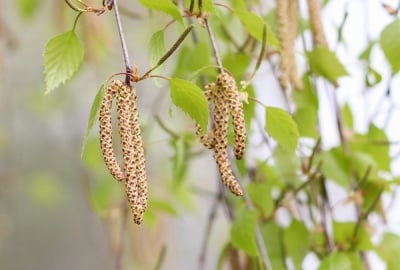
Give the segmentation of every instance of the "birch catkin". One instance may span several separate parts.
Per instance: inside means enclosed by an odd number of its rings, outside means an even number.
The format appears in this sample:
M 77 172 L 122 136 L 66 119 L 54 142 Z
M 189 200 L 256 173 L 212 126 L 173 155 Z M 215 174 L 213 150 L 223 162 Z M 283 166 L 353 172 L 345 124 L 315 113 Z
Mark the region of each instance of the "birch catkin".
M 288 9 L 289 7 L 289 2 L 294 0 L 277 0 L 276 12 L 276 16 L 278 28 L 278 37 L 280 44 L 281 50 L 281 54 L 279 70 L 280 72 L 279 81 L 281 86 L 284 90 L 288 88 L 289 84 L 290 57 L 290 38 Z
M 99 114 L 99 118 L 100 144 L 104 161 L 107 167 L 111 174 L 116 180 L 121 181 L 125 179 L 124 173 L 118 164 L 114 151 L 113 147 L 112 136 L 113 131 L 112 128 L 112 102 L 116 95 L 119 90 L 119 84 L 114 80 L 107 89 L 101 103 Z
M 328 44 L 325 35 L 322 22 L 321 15 L 321 11 L 320 0 L 307 0 L 308 6 L 308 10 L 310 18 L 311 27 L 313 36 L 313 43 L 314 47 L 328 47 Z

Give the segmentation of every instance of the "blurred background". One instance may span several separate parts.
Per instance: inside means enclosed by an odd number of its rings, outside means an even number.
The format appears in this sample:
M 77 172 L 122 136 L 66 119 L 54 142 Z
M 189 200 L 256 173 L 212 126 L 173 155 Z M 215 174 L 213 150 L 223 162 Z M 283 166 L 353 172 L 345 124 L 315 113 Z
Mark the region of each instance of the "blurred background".
M 137 226 L 132 222 L 124 222 L 125 194 L 122 185 L 110 177 L 102 161 L 99 150 L 97 127 L 91 134 L 82 160 L 81 148 L 91 104 L 102 82 L 111 75 L 124 69 L 113 13 L 107 13 L 99 17 L 93 14 L 83 15 L 78 23 L 77 32 L 85 47 L 85 62 L 73 80 L 50 94 L 44 97 L 43 50 L 47 41 L 57 34 L 71 29 L 76 14 L 63 1 L 37 0 L 0 1 L 0 259 L 1 269 L 11 270 L 90 269 L 113 269 L 122 253 L 122 264 L 129 269 L 153 269 L 166 246 L 163 269 L 189 269 L 198 262 L 210 207 L 213 203 L 213 192 L 218 189 L 214 162 L 209 154 L 192 160 L 187 172 L 187 184 L 179 189 L 173 189 L 174 165 L 171 144 L 186 142 L 172 140 L 155 120 L 154 115 L 159 115 L 162 121 L 179 136 L 191 139 L 192 123 L 171 104 L 165 82 L 148 80 L 139 84 L 139 109 L 142 119 L 151 197 L 150 206 L 144 226 Z M 349 26 L 343 34 L 351 40 L 345 52 L 338 50 L 340 59 L 350 59 L 347 54 L 354 58 L 364 49 L 366 42 L 359 35 L 366 26 L 372 38 L 377 38 L 382 28 L 391 20 L 380 8 L 380 0 L 331 0 L 325 10 L 328 34 L 333 24 L 337 24 L 345 6 L 349 7 Z M 142 72 L 149 67 L 146 50 L 152 33 L 162 28 L 169 20 L 164 16 L 153 16 L 134 1 L 120 0 L 123 23 L 132 61 L 137 64 Z M 363 130 L 365 104 L 358 99 L 365 94 L 359 88 L 357 69 L 349 62 L 344 62 L 353 75 L 344 80 L 340 92 L 341 102 L 348 101 L 353 108 L 362 108 L 356 116 L 356 127 Z M 207 262 L 208 269 L 214 269 L 218 254 L 229 237 L 229 227 L 223 211 L 219 209 L 210 239 Z M 382 63 L 384 56 L 376 54 L 376 67 L 384 74 L 389 72 Z M 392 213 L 389 219 L 392 229 L 399 231 L 399 219 Z M 374 101 L 385 89 L 384 84 L 366 98 Z M 398 127 L 393 124 L 388 126 L 389 137 L 396 139 Z M 166 43 L 170 45 L 178 31 L 174 29 L 166 34 Z M 171 60 L 163 69 L 166 74 L 176 67 Z M 281 100 L 268 97 L 267 104 L 279 105 Z M 263 67 L 260 72 L 264 77 L 270 72 L 269 67 Z M 332 135 L 328 125 L 322 135 L 328 137 Z M 335 145 L 337 138 L 332 137 L 327 146 Z M 265 0 L 265 8 L 272 6 L 274 2 Z M 101 1 L 87 1 L 98 7 Z M 311 262 L 305 269 L 316 269 Z M 395 6 L 398 1 L 384 1 Z M 398 87 L 398 80 L 393 80 L 393 85 Z M 376 266 L 382 267 L 377 258 Z M 392 119 L 399 119 L 398 113 Z

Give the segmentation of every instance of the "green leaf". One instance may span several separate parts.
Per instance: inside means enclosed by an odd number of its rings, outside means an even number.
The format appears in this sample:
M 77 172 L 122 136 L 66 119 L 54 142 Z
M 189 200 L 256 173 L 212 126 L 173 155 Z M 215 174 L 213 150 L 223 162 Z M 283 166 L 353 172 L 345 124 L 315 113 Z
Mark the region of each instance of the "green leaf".
M 366 48 L 359 56 L 359 60 L 362 60 L 369 61 L 371 54 L 372 50 L 376 43 L 376 41 L 371 41 L 373 42 L 370 42 Z
M 266 107 L 266 130 L 274 140 L 289 152 L 293 152 L 296 150 L 299 136 L 299 132 L 297 126 L 295 122 L 288 112 L 282 109 L 274 107 Z
M 192 75 L 192 73 L 199 70 L 204 68 L 205 66 L 209 65 L 210 54 L 209 53 L 209 44 L 205 42 L 201 42 L 195 46 L 186 46 L 182 47 L 176 62 L 176 66 L 173 77 L 183 77 L 188 75 Z
M 319 266 L 318 270 L 331 270 L 335 269 L 346 270 L 353 270 L 352 265 L 352 263 L 349 257 L 346 253 L 340 252 L 333 252 L 328 256 L 323 259 L 320 266 Z
M 329 179 L 344 187 L 348 187 L 351 183 L 351 164 L 349 158 L 343 151 L 342 147 L 337 147 L 331 149 L 327 151 L 322 152 L 318 158 L 318 162 L 322 162 L 321 170 L 324 175 Z
M 372 249 L 373 247 L 370 237 L 364 226 L 359 227 L 357 235 L 355 233 L 356 223 L 352 222 L 333 222 L 334 240 L 336 244 L 344 249 L 353 249 L 360 250 L 364 251 Z
M 310 75 L 306 74 L 305 74 L 302 79 L 304 86 L 304 90 L 302 91 L 293 91 L 292 95 L 297 107 L 300 108 L 304 107 L 309 108 L 314 108 L 317 112 L 319 108 L 319 103 L 313 83 L 312 83 Z
M 253 182 L 249 183 L 246 187 L 248 194 L 254 205 L 257 209 L 259 209 L 263 216 L 267 217 L 271 215 L 273 213 L 274 207 L 274 201 L 272 197 L 271 191 L 272 187 L 271 183 L 267 181 L 262 181 L 264 182 Z
M 275 36 L 271 29 L 262 18 L 255 14 L 251 12 L 243 10 L 234 10 L 235 14 L 236 14 L 243 25 L 249 33 L 251 35 L 259 41 L 263 41 L 263 29 L 265 24 L 267 28 L 267 40 L 266 42 L 270 45 L 276 46 L 277 47 L 279 46 L 279 42 Z
M 82 45 L 74 31 L 72 30 L 56 36 L 49 40 L 45 48 L 44 57 L 45 62 L 44 67 L 46 86 L 46 94 L 50 93 L 51 91 L 72 78 L 78 69 L 83 59 L 84 53 Z
M 318 117 L 318 113 L 314 108 L 310 107 L 301 107 L 296 110 L 296 111 L 293 117 L 298 127 L 299 131 L 299 135 L 302 137 L 308 137 L 316 139 L 319 135 L 317 128 Z
M 235 247 L 244 251 L 251 256 L 257 256 L 258 252 L 255 236 L 255 231 L 257 219 L 256 213 L 249 210 L 245 209 L 238 214 L 232 225 L 230 233 L 232 243 Z
M 351 109 L 348 103 L 347 103 L 343 106 L 342 110 L 342 114 L 344 123 L 346 126 L 347 127 L 351 129 L 353 128 L 353 117 Z
M 180 22 L 182 22 L 182 17 L 178 8 L 171 0 L 156 0 L 158 1 L 150 0 L 139 0 L 140 3 L 146 7 L 150 9 L 152 9 L 171 15 L 174 19 Z
M 214 4 L 212 0 L 203 0 L 202 3 L 202 9 L 203 13 L 205 11 L 208 13 L 213 13 L 213 12 L 215 9 Z M 197 2 L 195 2 L 194 8 L 193 12 L 195 13 L 199 11 L 198 8 Z M 185 3 L 185 7 L 189 8 L 191 0 L 186 0 Z
M 313 72 L 318 75 L 322 76 L 332 82 L 336 82 L 337 78 L 348 75 L 348 72 L 333 52 L 328 49 L 323 47 L 319 47 L 314 49 L 313 51 L 307 53 L 308 58 Z
M 98 215 L 102 217 L 106 217 L 108 212 L 112 206 L 113 201 L 117 196 L 117 187 L 115 184 L 115 180 L 107 176 L 108 177 L 103 177 L 95 183 L 95 185 L 90 194 L 89 199 L 90 204 L 94 212 Z
M 285 263 L 285 254 L 284 250 L 283 241 L 282 228 L 275 223 L 271 222 L 264 222 L 261 226 L 261 230 L 265 244 L 267 248 L 268 254 L 271 261 L 272 269 L 275 270 L 287 270 Z
M 376 126 L 372 124 L 369 129 L 368 134 L 364 135 L 357 134 L 350 143 L 352 151 L 364 152 L 374 158 L 377 165 L 380 170 L 390 171 L 391 159 L 389 153 L 389 148 L 388 139 L 384 131 Z
M 207 130 L 209 109 L 207 100 L 204 95 L 201 89 L 190 81 L 174 78 L 170 79 L 171 94 L 171 98 L 174 104 L 181 109 L 186 113 L 195 121 L 200 125 L 203 131 Z
M 93 101 L 91 109 L 89 115 L 87 126 L 84 137 L 82 142 L 81 151 L 81 158 L 84 158 L 83 157 L 88 139 L 90 133 L 98 117 L 99 112 L 102 99 L 103 99 L 105 92 L 105 84 L 102 84 L 95 97 Z
M 400 32 L 400 19 L 397 19 L 385 27 L 381 33 L 380 40 L 380 45 L 382 49 L 387 60 L 390 64 L 394 73 L 398 72 L 400 69 L 400 50 L 399 52 L 400 44 L 400 37 L 398 33 Z
M 373 68 L 370 66 L 368 66 L 367 72 L 365 75 L 365 82 L 366 86 L 371 87 L 372 87 L 378 84 L 382 81 L 382 75 Z
M 293 187 L 298 185 L 299 183 L 298 171 L 300 167 L 301 163 L 299 157 L 293 152 L 289 152 L 281 146 L 279 144 L 277 148 L 276 146 L 273 154 L 274 166 L 277 173 L 279 181 L 283 183 L 286 186 Z
M 34 14 L 38 9 L 41 2 L 42 1 L 36 0 L 18 0 L 16 1 L 18 9 L 23 18 L 29 18 L 33 16 Z
M 150 66 L 155 66 L 166 51 L 165 47 L 164 32 L 163 30 L 159 30 L 153 34 L 150 40 L 148 54 L 149 52 L 149 58 Z
M 399 260 L 400 240 L 400 236 L 396 234 L 392 233 L 385 233 L 382 239 L 377 248 L 377 252 L 380 257 L 386 262 L 387 266 L 386 270 L 398 270 L 399 264 Z
M 262 18 L 251 12 L 242 10 L 234 10 L 235 13 L 246 29 L 250 34 L 258 40 L 261 41 L 263 33 L 264 21 Z
M 302 262 L 309 251 L 311 246 L 311 235 L 305 224 L 297 220 L 293 220 L 290 226 L 284 231 L 284 235 L 283 239 L 287 255 L 291 258 L 296 270 L 297 269 L 301 269 Z

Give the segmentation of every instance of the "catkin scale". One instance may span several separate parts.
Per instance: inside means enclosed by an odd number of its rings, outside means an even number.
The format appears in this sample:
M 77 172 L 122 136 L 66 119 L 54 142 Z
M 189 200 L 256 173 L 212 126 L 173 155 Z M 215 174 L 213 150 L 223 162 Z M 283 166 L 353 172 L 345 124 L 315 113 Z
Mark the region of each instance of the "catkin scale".
M 112 129 L 112 118 L 111 120 L 112 112 L 112 103 L 119 89 L 119 84 L 114 80 L 107 89 L 101 103 L 101 106 L 99 112 L 99 121 L 100 125 L 99 129 L 100 135 L 100 146 L 102 151 L 103 159 L 107 167 L 111 174 L 116 180 L 121 181 L 125 179 L 125 176 L 123 171 L 118 164 L 113 148 L 112 137 L 113 130 Z

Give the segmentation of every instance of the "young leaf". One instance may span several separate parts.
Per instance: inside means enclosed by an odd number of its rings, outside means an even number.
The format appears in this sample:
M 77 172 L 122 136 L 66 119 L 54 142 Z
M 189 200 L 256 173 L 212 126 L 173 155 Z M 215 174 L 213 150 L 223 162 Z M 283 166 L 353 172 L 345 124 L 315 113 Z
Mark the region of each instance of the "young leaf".
M 311 235 L 305 224 L 297 220 L 293 220 L 290 226 L 284 231 L 284 235 L 283 239 L 286 251 L 287 251 L 288 256 L 291 258 L 296 270 L 297 269 L 301 269 L 302 262 L 309 251 L 311 244 Z
M 373 247 L 370 237 L 364 226 L 360 227 L 356 238 L 354 238 L 354 232 L 356 224 L 353 222 L 333 222 L 333 227 L 334 237 L 335 243 L 349 250 L 352 246 L 358 250 L 366 251 L 372 249 Z
M 186 80 L 175 78 L 170 79 L 171 94 L 170 92 L 171 98 L 174 104 L 181 109 L 186 113 L 195 121 L 200 125 L 203 131 L 207 130 L 209 109 L 207 100 L 204 95 L 201 89 L 197 86 L 191 82 Z
M 86 131 L 82 142 L 81 153 L 81 158 L 82 158 L 85 151 L 85 149 L 88 139 L 90 132 L 93 127 L 95 122 L 97 120 L 101 102 L 104 96 L 105 92 L 105 84 L 102 84 L 95 97 L 93 101 L 88 120 Z
M 252 182 L 248 184 L 246 188 L 250 198 L 257 209 L 259 209 L 262 214 L 262 215 L 267 217 L 272 214 L 272 213 L 274 209 L 274 201 L 272 197 L 271 191 L 272 187 L 271 183 L 267 181 L 262 181 L 264 182 Z
M 56 36 L 49 40 L 45 48 L 44 56 L 45 60 L 45 71 L 46 90 L 45 94 L 49 93 L 54 89 L 68 80 L 76 73 L 83 59 L 84 51 L 82 45 L 74 31 L 72 30 Z
M 250 34 L 251 35 L 259 41 L 263 41 L 263 28 L 266 23 L 262 18 L 251 12 L 243 10 L 234 10 L 235 14 L 236 14 L 243 25 Z M 279 43 L 279 42 L 272 31 L 271 32 L 271 28 L 267 25 L 267 43 L 276 47 L 278 47 Z
M 285 253 L 283 244 L 282 233 L 282 228 L 277 225 L 276 223 L 272 222 L 265 222 L 261 224 L 261 229 L 264 241 L 267 248 L 268 254 L 271 261 L 272 269 L 277 270 L 283 270 L 287 269 L 285 262 Z
M 318 270 L 330 270 L 334 269 L 347 270 L 353 270 L 351 261 L 349 257 L 348 257 L 346 253 L 338 252 L 333 252 L 328 256 L 323 259 L 320 266 L 319 266 Z
M 352 175 L 351 174 L 351 164 L 349 158 L 343 151 L 342 147 L 337 147 L 326 151 L 322 152 L 318 158 L 318 162 L 322 162 L 321 170 L 324 175 L 331 180 L 344 187 L 349 187 L 351 180 Z
M 150 9 L 152 9 L 171 15 L 174 19 L 180 22 L 182 22 L 182 17 L 178 8 L 171 0 L 156 0 L 158 1 L 150 0 L 139 0 L 140 3 L 146 7 Z
M 296 150 L 299 136 L 299 132 L 297 126 L 295 122 L 288 112 L 279 108 L 273 107 L 268 107 L 266 110 L 266 130 L 274 140 L 275 140 L 284 148 L 289 152 L 293 152 Z
M 318 113 L 314 108 L 310 107 L 299 107 L 296 111 L 293 117 L 299 129 L 299 135 L 302 137 L 308 137 L 316 139 L 319 136 L 317 128 L 318 114 Z
M 165 47 L 164 32 L 163 30 L 159 30 L 153 34 L 150 40 L 149 47 L 149 58 L 150 64 L 151 66 L 155 66 L 160 59 L 164 54 L 166 51 Z
M 230 233 L 232 243 L 235 247 L 244 251 L 251 256 L 257 256 L 258 252 L 255 236 L 255 229 L 257 220 L 256 213 L 245 209 L 237 216 L 232 225 Z
M 348 75 L 348 72 L 333 52 L 326 48 L 320 47 L 321 48 L 316 48 L 312 51 L 307 53 L 308 58 L 313 72 L 327 79 L 332 82 L 334 82 L 340 77 Z
M 17 2 L 17 6 L 19 10 L 19 11 L 24 18 L 28 18 L 33 16 L 36 11 L 37 11 L 39 7 L 39 3 L 40 5 L 42 1 L 36 0 L 19 0 L 15 2 Z
M 400 70 L 400 53 L 399 49 L 400 45 L 400 38 L 398 34 L 400 31 L 400 19 L 396 19 L 396 20 L 389 24 L 385 28 L 381 33 L 380 40 L 380 45 L 384 53 L 386 58 L 390 64 L 395 74 Z

